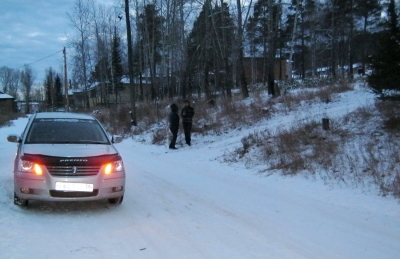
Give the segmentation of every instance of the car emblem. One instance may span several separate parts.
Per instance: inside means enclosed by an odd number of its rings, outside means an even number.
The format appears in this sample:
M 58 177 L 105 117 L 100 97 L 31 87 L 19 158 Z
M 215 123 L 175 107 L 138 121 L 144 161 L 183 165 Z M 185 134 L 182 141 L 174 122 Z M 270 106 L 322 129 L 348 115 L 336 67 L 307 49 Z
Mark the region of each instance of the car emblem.
M 77 170 L 77 168 L 78 167 L 74 166 L 72 168 L 72 173 L 75 174 L 76 174 Z

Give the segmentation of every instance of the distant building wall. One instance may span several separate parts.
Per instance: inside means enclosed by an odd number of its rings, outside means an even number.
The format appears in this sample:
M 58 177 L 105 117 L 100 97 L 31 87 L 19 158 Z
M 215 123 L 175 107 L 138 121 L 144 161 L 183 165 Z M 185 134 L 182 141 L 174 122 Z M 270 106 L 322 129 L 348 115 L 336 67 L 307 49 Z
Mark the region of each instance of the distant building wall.
M 41 111 L 40 106 L 41 108 L 41 104 L 38 102 L 29 102 L 29 107 L 30 105 L 29 111 L 30 113 L 34 113 L 39 112 Z M 18 104 L 18 110 L 23 113 L 27 112 L 26 111 L 26 108 L 27 102 L 23 101 L 19 101 Z
M 3 114 L 7 114 L 15 112 L 14 105 L 14 100 L 12 99 L 0 99 L 0 113 Z
M 15 110 L 14 97 L 11 96 L 2 92 L 0 92 L 0 114 L 6 114 L 16 112 Z
M 274 65 L 274 73 L 275 79 L 280 80 L 287 80 L 291 78 L 291 69 L 290 62 L 286 59 L 280 59 L 282 60 L 277 60 Z
M 262 57 L 245 57 L 243 62 L 244 64 L 244 68 L 246 79 L 249 84 L 257 83 L 261 83 L 265 81 L 267 77 L 266 73 L 268 72 L 267 68 L 267 64 L 266 60 Z M 290 62 L 285 59 L 280 60 L 276 60 L 274 66 L 274 76 L 276 80 L 286 80 L 291 78 L 292 71 L 291 70 Z

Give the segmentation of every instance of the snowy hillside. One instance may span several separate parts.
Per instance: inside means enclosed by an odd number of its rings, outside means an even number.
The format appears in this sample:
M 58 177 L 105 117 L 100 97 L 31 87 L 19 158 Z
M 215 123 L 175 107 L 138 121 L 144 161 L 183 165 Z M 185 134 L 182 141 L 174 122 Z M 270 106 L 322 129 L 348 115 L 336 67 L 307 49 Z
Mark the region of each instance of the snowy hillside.
M 287 176 L 278 171 L 268 172 L 265 164 L 246 156 L 236 162 L 227 161 L 237 149 L 242 147 L 242 139 L 250 134 L 268 129 L 284 128 L 297 121 L 312 117 L 319 122 L 322 117 L 338 118 L 363 106 L 373 105 L 374 96 L 360 85 L 354 91 L 343 93 L 331 102 L 302 107 L 279 117 L 274 117 L 251 126 L 246 126 L 221 134 L 193 135 L 192 146 L 179 146 L 178 150 L 169 150 L 166 145 L 149 145 L 150 134 L 126 139 L 116 146 L 123 157 L 127 173 L 126 191 L 124 201 L 120 206 L 111 206 L 107 202 L 59 203 L 31 202 L 28 208 L 17 207 L 12 202 L 13 188 L 12 167 L 16 145 L 5 140 L 8 134 L 21 132 L 27 121 L 25 117 L 14 121 L 13 126 L 0 128 L 0 163 L 4 166 L 0 176 L 0 258 L 129 258 L 190 258 L 219 259 L 224 258 L 323 259 L 395 259 L 400 258 L 400 205 L 398 200 L 390 196 L 382 197 L 377 189 L 331 181 L 327 185 L 323 178 L 303 174 Z

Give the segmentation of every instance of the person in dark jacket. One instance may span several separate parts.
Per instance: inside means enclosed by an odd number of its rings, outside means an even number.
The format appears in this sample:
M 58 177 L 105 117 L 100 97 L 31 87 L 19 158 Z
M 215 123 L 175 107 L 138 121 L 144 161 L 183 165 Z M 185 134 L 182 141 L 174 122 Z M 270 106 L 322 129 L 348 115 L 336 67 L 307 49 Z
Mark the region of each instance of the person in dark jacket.
M 194 115 L 194 108 L 190 106 L 190 104 L 189 100 L 185 100 L 185 105 L 182 109 L 181 114 L 182 119 L 182 123 L 184 131 L 186 144 L 190 146 L 191 144 L 191 137 L 192 123 L 192 119 Z
M 173 103 L 170 105 L 171 111 L 169 115 L 169 128 L 172 134 L 172 138 L 169 147 L 169 149 L 177 149 L 175 145 L 176 145 L 176 141 L 179 128 L 179 121 L 180 119 L 178 113 L 178 106 L 174 103 Z

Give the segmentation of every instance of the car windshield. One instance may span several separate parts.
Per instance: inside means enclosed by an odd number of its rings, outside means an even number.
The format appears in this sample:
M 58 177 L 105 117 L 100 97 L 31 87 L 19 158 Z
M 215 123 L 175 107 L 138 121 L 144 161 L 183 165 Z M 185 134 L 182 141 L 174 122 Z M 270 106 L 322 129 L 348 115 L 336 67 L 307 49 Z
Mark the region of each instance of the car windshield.
M 59 119 L 55 118 L 49 119 L 34 119 L 27 135 L 25 143 L 30 144 L 41 144 L 45 143 L 62 144 L 66 143 L 77 144 L 110 144 L 107 136 L 97 121 L 84 119 Z

